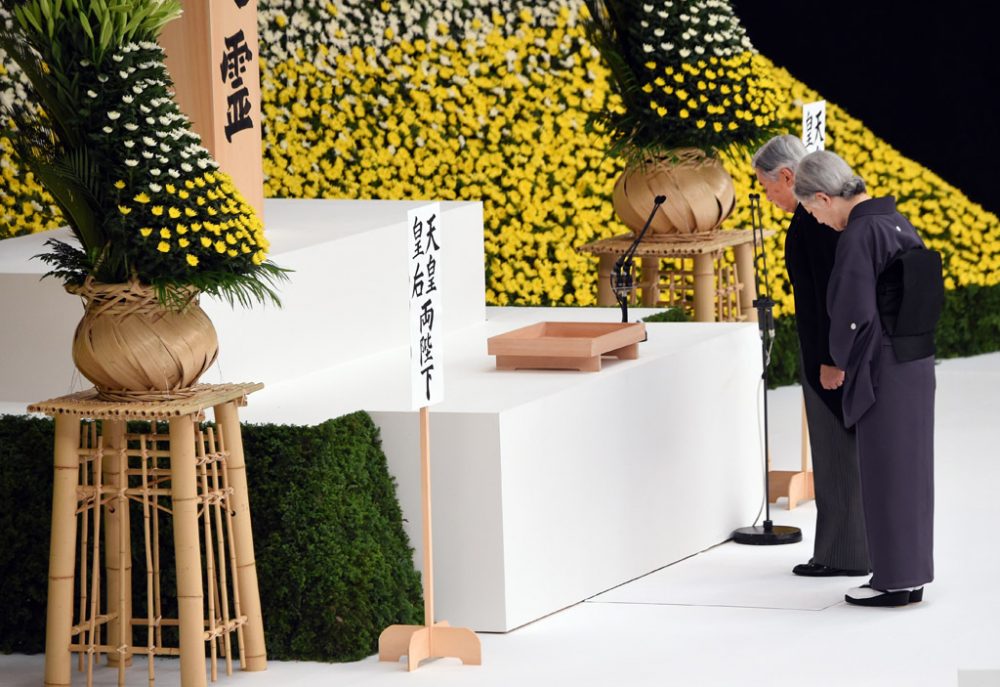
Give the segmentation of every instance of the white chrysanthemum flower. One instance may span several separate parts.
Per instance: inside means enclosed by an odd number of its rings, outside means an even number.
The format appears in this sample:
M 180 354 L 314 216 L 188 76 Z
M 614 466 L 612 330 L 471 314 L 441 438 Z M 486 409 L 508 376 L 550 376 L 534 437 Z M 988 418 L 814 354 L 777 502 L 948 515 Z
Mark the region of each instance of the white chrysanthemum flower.
M 86 95 L 90 98 L 97 98 L 98 94 L 92 90 L 87 90 Z
M 110 111 L 106 114 L 108 118 L 113 121 L 119 119 L 121 115 L 119 112 L 115 111 Z
M 149 188 L 152 192 L 157 193 L 161 192 L 163 187 L 159 184 L 154 183 L 150 183 Z
M 185 162 L 182 162 L 180 166 L 182 170 L 183 171 L 189 173 L 193 171 L 193 167 L 189 164 Z
M 691 51 L 690 50 L 686 48 L 682 48 L 679 52 L 679 54 L 682 58 L 686 58 L 691 55 Z
M 149 169 L 149 173 L 154 176 L 158 176 L 161 174 L 161 170 L 157 168 Z
M 135 167 L 139 165 L 139 161 L 138 160 L 130 159 L 126 159 L 124 162 L 126 166 L 131 167 Z
M 169 169 L 168 172 L 169 175 L 174 178 L 178 178 L 182 175 L 174 169 Z
M 106 126 L 104 127 L 103 128 L 103 132 L 107 134 L 109 134 L 113 133 L 114 129 L 112 127 Z
M 143 151 L 141 154 L 144 159 L 151 160 L 154 156 L 153 154 L 148 151 Z
M 144 136 L 142 139 L 143 143 L 147 146 L 155 146 L 156 142 L 153 138 L 148 136 Z
M 650 53 L 654 51 L 654 50 L 653 46 L 647 44 L 643 44 L 642 48 L 644 53 Z
M 138 130 L 139 129 L 138 125 L 137 125 L 133 123 L 126 123 L 125 126 L 126 130 L 133 132 Z
M 102 83 L 106 83 L 107 82 L 109 77 L 105 75 L 101 74 L 102 75 L 98 75 L 98 81 Z
M 125 147 L 130 149 L 134 147 L 135 143 L 133 142 L 135 141 L 127 140 L 122 143 Z

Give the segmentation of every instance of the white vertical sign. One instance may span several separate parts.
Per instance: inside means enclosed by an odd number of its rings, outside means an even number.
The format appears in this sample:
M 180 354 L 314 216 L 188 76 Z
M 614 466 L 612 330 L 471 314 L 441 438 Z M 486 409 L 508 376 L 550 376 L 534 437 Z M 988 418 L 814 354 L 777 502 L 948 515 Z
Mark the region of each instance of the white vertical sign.
M 412 408 L 417 409 L 430 406 L 443 400 L 443 367 L 441 343 L 443 339 L 442 316 L 440 292 L 441 282 L 441 236 L 440 205 L 436 203 L 417 208 L 408 212 L 409 293 L 411 394 Z
M 803 104 L 802 139 L 808 152 L 813 152 L 824 149 L 826 121 L 826 101 L 821 101 Z

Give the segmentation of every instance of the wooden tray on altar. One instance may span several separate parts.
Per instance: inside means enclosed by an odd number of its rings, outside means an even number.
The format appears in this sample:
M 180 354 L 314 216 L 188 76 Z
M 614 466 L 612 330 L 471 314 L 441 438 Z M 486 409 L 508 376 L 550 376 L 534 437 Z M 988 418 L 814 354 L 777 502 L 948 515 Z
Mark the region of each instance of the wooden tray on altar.
M 638 343 L 646 339 L 645 323 L 541 322 L 491 337 L 487 341 L 489 354 L 496 356 L 496 368 L 501 369 L 569 369 L 583 371 L 600 371 L 602 354 L 622 359 L 636 359 L 638 355 Z

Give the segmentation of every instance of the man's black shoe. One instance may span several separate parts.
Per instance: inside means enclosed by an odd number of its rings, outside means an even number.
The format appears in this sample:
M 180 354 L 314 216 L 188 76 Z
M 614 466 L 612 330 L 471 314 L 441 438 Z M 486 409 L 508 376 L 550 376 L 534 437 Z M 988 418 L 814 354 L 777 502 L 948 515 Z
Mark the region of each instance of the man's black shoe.
M 796 575 L 814 577 L 849 576 L 859 576 L 868 575 L 870 571 L 864 570 L 852 570 L 835 568 L 811 562 L 797 565 L 793 568 L 792 572 Z

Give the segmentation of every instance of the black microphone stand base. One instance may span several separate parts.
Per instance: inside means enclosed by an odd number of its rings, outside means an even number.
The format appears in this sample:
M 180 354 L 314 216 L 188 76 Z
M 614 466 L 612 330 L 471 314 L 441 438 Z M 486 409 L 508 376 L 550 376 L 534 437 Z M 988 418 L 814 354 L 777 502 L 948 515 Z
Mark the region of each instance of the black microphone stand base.
M 769 522 L 762 526 L 755 526 L 740 528 L 733 532 L 733 541 L 740 544 L 757 545 L 775 545 L 796 543 L 802 541 L 802 534 L 799 528 L 787 526 L 773 526 Z

